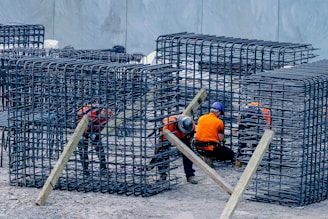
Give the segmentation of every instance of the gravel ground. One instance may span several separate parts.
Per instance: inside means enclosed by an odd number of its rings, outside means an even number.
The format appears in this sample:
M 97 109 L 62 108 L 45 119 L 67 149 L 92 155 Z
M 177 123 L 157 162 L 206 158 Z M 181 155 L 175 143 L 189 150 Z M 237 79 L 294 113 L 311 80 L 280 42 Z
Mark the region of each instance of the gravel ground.
M 9 186 L 9 177 L 6 158 L 3 166 L 5 167 L 0 168 L 0 218 L 52 219 L 59 218 L 85 219 L 89 218 L 138 219 L 144 218 L 159 219 L 204 219 L 219 218 L 230 196 L 201 170 L 196 167 L 196 179 L 200 182 L 196 185 L 186 183 L 183 174 L 183 168 L 178 168 L 178 172 L 181 176 L 180 183 L 172 189 L 150 197 L 141 197 L 102 193 L 91 192 L 87 193 L 71 191 L 66 191 L 54 190 L 48 198 L 45 206 L 37 206 L 35 202 L 41 190 L 42 189 Z M 318 203 L 302 207 L 291 207 L 255 202 L 244 199 L 242 199 L 239 204 L 234 213 L 233 218 L 239 219 L 273 219 L 292 218 L 303 219 L 314 218 L 319 219 L 328 218 L 328 200 Z M 215 168 L 225 181 L 233 186 L 236 185 L 241 174 L 241 170 L 236 171 L 232 165 L 224 164 L 216 164 Z

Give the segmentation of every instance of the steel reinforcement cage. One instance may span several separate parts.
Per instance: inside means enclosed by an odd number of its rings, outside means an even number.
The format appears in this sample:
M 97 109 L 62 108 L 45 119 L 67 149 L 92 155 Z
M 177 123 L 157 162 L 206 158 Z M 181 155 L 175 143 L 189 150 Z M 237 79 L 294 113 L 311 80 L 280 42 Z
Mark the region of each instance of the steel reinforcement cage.
M 10 24 L 0 24 L 0 50 L 2 49 L 21 48 L 43 48 L 44 46 L 44 39 L 45 29 L 43 25 L 37 24 L 25 24 L 14 23 Z
M 121 63 L 101 63 L 92 61 L 29 57 L 9 60 L 7 64 L 10 89 L 9 108 L 8 113 L 3 115 L 8 117 L 8 131 L 6 144 L 9 148 L 9 165 L 10 185 L 33 187 L 42 187 L 72 134 L 77 124 L 78 110 L 85 105 L 94 104 L 98 107 L 109 109 L 114 115 L 103 116 L 107 122 L 101 134 L 92 132 L 87 139 L 88 147 L 81 141 L 66 165 L 54 189 L 86 191 L 97 191 L 120 194 L 149 196 L 170 188 L 176 184 L 179 177 L 175 172 L 177 166 L 175 162 L 180 156 L 176 148 L 170 148 L 155 155 L 154 150 L 156 146 L 161 146 L 159 130 L 162 126 L 162 118 L 177 113 L 177 101 L 176 76 L 179 71 L 168 64 L 158 65 L 125 64 Z M 160 175 L 164 172 L 168 173 L 168 178 L 160 181 Z M 84 163 L 88 163 L 88 175 L 85 171 Z M 96 134 L 100 137 L 101 141 L 96 141 Z M 149 162 L 153 157 L 155 162 Z
M 184 32 L 159 36 L 156 41 L 157 64 L 165 64 L 169 63 L 182 70 L 179 75 L 179 98 L 181 106 L 185 106 L 194 96 L 200 88 L 206 88 L 208 94 L 206 101 L 199 110 L 196 119 L 200 115 L 208 112 L 211 103 L 218 101 L 222 102 L 225 108 L 225 115 L 224 120 L 227 139 L 226 145 L 233 147 L 236 141 L 234 134 L 237 128 L 237 119 L 240 109 L 240 82 L 243 77 L 249 75 L 264 71 L 269 70 L 311 62 L 310 61 L 315 58 L 314 49 L 311 44 L 302 44 L 275 42 L 227 37 L 223 36 L 205 35 Z
M 108 62 L 129 63 L 140 63 L 142 59 L 142 58 L 146 57 L 144 55 L 140 53 L 130 54 L 123 52 L 115 52 L 115 50 L 87 50 L 65 49 L 51 49 L 49 52 L 49 56 L 56 58 L 68 58 L 91 60 Z
M 107 63 L 116 62 L 120 63 L 141 64 L 141 60 L 145 56 L 141 54 L 131 54 L 120 52 L 120 53 L 109 50 L 87 50 L 65 49 L 52 49 L 48 50 L 41 48 L 15 48 L 11 49 L 0 50 L 0 90 L 1 96 L 0 107 L 0 111 L 6 110 L 8 101 L 8 92 L 7 94 L 8 86 L 8 79 L 6 76 L 6 67 L 8 60 L 13 59 L 17 59 L 27 57 L 44 57 L 72 59 L 85 60 L 92 60 Z
M 290 206 L 302 206 L 328 199 L 328 150 L 327 146 L 328 124 L 327 118 L 328 100 L 328 60 L 323 60 L 312 63 L 300 65 L 287 69 L 282 69 L 260 73 L 250 76 L 245 77 L 242 83 L 242 93 L 246 95 L 241 104 L 246 105 L 251 101 L 261 102 L 263 107 L 270 109 L 271 113 L 271 127 L 274 132 L 274 138 L 267 151 L 260 166 L 252 180 L 246 193 L 249 199 L 261 202 L 275 203 Z M 246 152 L 242 159 L 249 159 L 251 153 Z M 259 123 L 257 126 L 258 130 L 263 129 Z M 261 136 L 264 132 L 258 133 L 256 135 Z M 254 150 L 254 148 L 247 148 L 247 150 Z

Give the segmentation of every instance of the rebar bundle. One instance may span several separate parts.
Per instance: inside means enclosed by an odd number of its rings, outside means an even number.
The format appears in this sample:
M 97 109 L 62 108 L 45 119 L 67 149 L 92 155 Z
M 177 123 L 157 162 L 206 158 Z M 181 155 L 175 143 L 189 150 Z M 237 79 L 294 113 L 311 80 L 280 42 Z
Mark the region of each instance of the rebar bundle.
M 43 25 L 37 24 L 25 24 L 13 23 L 11 24 L 0 24 L 0 49 L 21 48 L 43 48 L 44 46 L 44 39 L 45 29 Z
M 56 186 L 59 189 L 86 191 L 97 191 L 113 193 L 119 193 L 149 196 L 170 188 L 177 183 L 177 176 L 169 173 L 176 168 L 174 161 L 179 158 L 177 150 L 172 148 L 161 153 L 154 154 L 155 146 L 161 146 L 159 129 L 163 126 L 162 121 L 164 115 L 168 116 L 176 112 L 176 75 L 178 70 L 170 65 L 158 65 L 154 66 L 118 63 L 101 63 L 94 61 L 28 57 L 24 58 L 9 60 L 7 64 L 8 70 L 10 91 L 8 137 L 6 143 L 9 147 L 10 184 L 14 185 L 38 187 L 42 187 L 59 157 L 72 134 L 80 116 L 81 108 L 91 105 L 95 109 L 106 109 L 112 113 L 96 118 L 107 123 L 97 130 L 90 126 L 91 131 L 85 132 L 76 150 L 66 166 Z M 167 173 L 169 177 L 163 181 L 158 179 L 163 171 Z M 164 169 L 157 168 L 158 165 L 165 165 Z M 153 157 L 155 162 L 149 163 Z
M 264 159 L 252 182 L 248 191 L 250 198 L 259 201 L 277 203 L 290 206 L 301 206 L 321 201 L 327 199 L 328 195 L 327 137 L 328 131 L 327 115 L 328 99 L 328 78 L 327 74 L 328 64 L 328 60 L 323 60 L 312 63 L 301 65 L 288 69 L 282 69 L 271 72 L 264 72 L 244 78 L 243 92 L 247 94 L 247 99 L 261 102 L 271 110 L 271 126 L 275 133 L 274 138 Z

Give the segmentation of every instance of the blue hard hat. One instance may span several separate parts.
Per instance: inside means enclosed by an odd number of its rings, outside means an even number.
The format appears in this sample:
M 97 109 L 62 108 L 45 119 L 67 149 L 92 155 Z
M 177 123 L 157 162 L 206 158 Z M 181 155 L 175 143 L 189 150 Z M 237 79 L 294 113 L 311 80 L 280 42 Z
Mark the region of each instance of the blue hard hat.
M 212 108 L 216 110 L 222 111 L 221 112 L 221 114 L 224 115 L 224 108 L 223 104 L 219 102 L 216 102 L 212 104 L 211 107 Z

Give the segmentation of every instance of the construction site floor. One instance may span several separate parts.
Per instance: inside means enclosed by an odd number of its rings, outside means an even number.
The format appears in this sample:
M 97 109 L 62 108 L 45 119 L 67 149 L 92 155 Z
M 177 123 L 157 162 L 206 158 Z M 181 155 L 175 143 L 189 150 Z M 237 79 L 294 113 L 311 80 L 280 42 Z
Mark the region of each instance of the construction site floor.
M 182 167 L 177 169 L 177 174 L 181 175 L 179 184 L 173 189 L 147 198 L 141 197 L 102 193 L 89 192 L 87 193 L 71 191 L 66 191 L 54 190 L 50 195 L 45 206 L 37 206 L 35 202 L 41 189 L 11 186 L 9 185 L 8 162 L 7 155 L 5 151 L 4 164 L 0 171 L 0 218 L 20 218 L 41 219 L 70 218 L 74 219 L 107 218 L 133 219 L 137 218 L 166 219 L 204 219 L 219 218 L 224 209 L 229 198 L 229 195 L 201 170 L 196 167 L 196 178 L 199 183 L 195 185 L 187 183 L 184 176 Z M 303 219 L 313 218 L 320 219 L 328 218 L 328 200 L 318 203 L 302 207 L 287 207 L 274 204 L 261 203 L 242 199 L 234 213 L 232 218 L 239 219 L 270 219 L 274 218 Z M 215 163 L 214 167 L 224 180 L 235 187 L 243 169 L 236 170 L 232 164 L 224 163 Z

